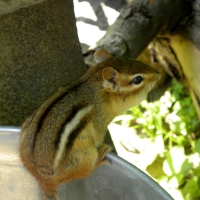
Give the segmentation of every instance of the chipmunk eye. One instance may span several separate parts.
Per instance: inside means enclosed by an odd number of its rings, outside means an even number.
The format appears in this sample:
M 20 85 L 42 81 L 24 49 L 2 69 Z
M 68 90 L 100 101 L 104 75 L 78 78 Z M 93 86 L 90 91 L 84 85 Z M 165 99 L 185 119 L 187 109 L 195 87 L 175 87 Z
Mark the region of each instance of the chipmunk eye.
M 135 77 L 132 81 L 133 84 L 138 85 L 143 81 L 143 77 L 142 76 L 139 76 Z

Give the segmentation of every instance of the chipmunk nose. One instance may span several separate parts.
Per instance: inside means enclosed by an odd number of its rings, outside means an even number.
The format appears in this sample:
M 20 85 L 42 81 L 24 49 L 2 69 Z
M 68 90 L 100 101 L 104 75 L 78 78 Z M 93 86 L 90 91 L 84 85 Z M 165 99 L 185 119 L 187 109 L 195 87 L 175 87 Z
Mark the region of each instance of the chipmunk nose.
M 160 79 L 161 75 L 159 72 L 155 71 L 154 70 L 154 74 L 153 72 L 149 78 L 151 78 L 149 80 L 151 81 L 155 81 L 156 82 Z

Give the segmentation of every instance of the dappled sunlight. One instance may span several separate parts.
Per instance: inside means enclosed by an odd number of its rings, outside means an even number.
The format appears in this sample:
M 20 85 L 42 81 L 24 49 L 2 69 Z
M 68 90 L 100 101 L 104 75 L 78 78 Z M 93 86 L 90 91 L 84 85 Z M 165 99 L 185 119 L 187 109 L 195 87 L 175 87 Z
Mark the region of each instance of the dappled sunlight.
M 78 0 L 74 0 L 75 15 L 77 20 L 76 24 L 78 33 L 79 41 L 84 44 L 88 45 L 90 48 L 94 47 L 97 41 L 105 35 L 106 31 L 106 30 L 108 26 L 114 23 L 119 14 L 119 12 L 112 8 L 108 6 L 105 3 L 101 2 L 98 6 L 98 4 L 93 8 L 89 2 L 85 1 L 79 2 Z M 106 26 L 102 29 L 100 29 L 100 28 L 103 23 L 97 18 L 100 16 L 104 17 L 104 21 L 107 23 L 107 27 Z M 98 11 L 97 12 L 99 16 L 98 16 L 95 13 L 94 9 L 95 9 L 97 10 L 98 7 Z
M 103 31 L 99 30 L 99 28 L 93 25 L 87 24 L 86 24 L 83 22 L 80 21 L 76 23 L 78 28 L 78 32 L 79 40 L 80 42 L 88 45 L 91 46 L 95 45 L 96 41 L 100 39 L 105 33 L 105 31 Z M 82 34 L 83 29 L 88 31 L 84 34 Z
M 131 108 L 128 112 L 123 115 L 116 117 L 110 125 L 109 128 L 110 131 L 119 156 L 120 156 L 136 166 L 151 176 L 177 200 L 191 199 L 191 197 L 200 195 L 197 179 L 200 173 L 199 164 L 200 166 L 200 139 L 195 140 L 195 132 L 198 137 L 199 127 L 200 124 L 191 99 L 187 93 L 181 85 L 174 81 L 172 87 L 162 96 L 160 100 L 153 103 L 149 103 L 145 100 L 138 106 Z

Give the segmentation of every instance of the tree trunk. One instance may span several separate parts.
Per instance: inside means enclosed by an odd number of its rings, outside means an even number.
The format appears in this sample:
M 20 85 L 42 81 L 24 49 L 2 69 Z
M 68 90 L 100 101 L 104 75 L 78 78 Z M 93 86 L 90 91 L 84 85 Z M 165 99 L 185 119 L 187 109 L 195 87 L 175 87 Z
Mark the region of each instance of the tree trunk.
M 79 43 L 77 33 L 74 12 L 72 0 L 48 0 L 25 8 L 21 8 L 8 14 L 0 15 L 0 89 L 1 93 L 0 98 L 0 125 L 19 125 L 51 95 L 56 92 L 58 88 L 69 84 L 82 75 L 86 70 Z M 0 0 L 0 11 L 11 11 L 18 8 L 21 1 L 9 1 L 9 5 L 5 0 Z M 40 2 L 39 1 L 27 1 L 28 3 L 33 2 Z M 29 5 L 23 2 L 23 5 Z
M 12 12 L 21 8 L 28 7 L 30 6 L 41 2 L 45 0 L 11 0 L 7 1 L 5 0 L 1 0 L 0 3 L 0 15 L 6 14 Z

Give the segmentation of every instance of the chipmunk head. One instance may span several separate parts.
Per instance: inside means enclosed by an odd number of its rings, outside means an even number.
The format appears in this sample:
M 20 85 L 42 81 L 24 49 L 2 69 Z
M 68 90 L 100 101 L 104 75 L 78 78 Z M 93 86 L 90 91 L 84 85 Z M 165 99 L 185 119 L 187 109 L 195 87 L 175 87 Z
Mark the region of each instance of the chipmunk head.
M 109 94 L 110 97 L 118 104 L 123 106 L 124 104 L 124 109 L 131 107 L 138 104 L 147 97 L 148 92 L 152 89 L 157 81 L 160 77 L 160 74 L 156 70 L 149 66 L 139 61 L 131 59 L 114 58 L 106 51 L 101 49 L 95 52 L 94 56 L 97 61 L 102 61 L 99 63 L 101 70 L 103 80 L 102 85 L 105 93 Z

